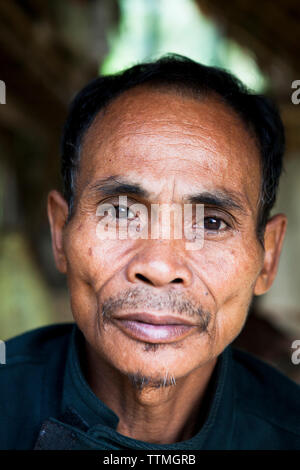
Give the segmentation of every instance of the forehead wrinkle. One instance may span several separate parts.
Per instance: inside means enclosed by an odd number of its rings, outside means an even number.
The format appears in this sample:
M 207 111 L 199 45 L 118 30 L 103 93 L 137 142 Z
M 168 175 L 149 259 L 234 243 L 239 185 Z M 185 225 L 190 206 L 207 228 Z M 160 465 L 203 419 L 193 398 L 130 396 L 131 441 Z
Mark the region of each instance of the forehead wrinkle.
M 196 146 L 202 141 L 206 140 L 217 145 L 219 144 L 216 138 L 209 135 L 212 130 L 207 126 L 201 124 L 201 121 L 196 125 L 178 116 L 171 117 L 162 119 L 149 116 L 145 119 L 139 114 L 138 119 L 127 119 L 128 112 L 122 113 L 122 117 L 119 115 L 113 120 L 109 118 L 103 122 L 99 123 L 100 127 L 99 135 L 93 131 L 93 137 L 97 146 L 106 139 L 108 143 L 114 140 L 118 141 L 121 139 L 126 141 L 132 136 L 142 136 L 155 138 L 164 136 L 166 137 L 170 136 L 173 140 L 175 135 L 179 138 L 181 136 L 197 140 Z M 224 141 L 224 130 L 213 128 L 214 136 L 220 136 Z M 95 130 L 97 126 L 95 122 L 92 126 Z M 151 128 L 154 123 L 154 129 Z M 196 135 L 201 132 L 200 136 Z M 195 132 L 191 132 L 194 128 Z
M 121 128 L 136 126 L 135 134 L 138 134 L 138 128 L 148 126 L 152 124 L 160 126 L 159 132 L 163 131 L 162 127 L 166 124 L 169 128 L 173 121 L 180 126 L 182 131 L 182 125 L 190 128 L 201 129 L 206 132 L 213 125 L 213 132 L 221 135 L 227 134 L 226 127 L 230 127 L 234 126 L 239 134 L 242 126 L 249 136 L 249 134 L 240 118 L 227 105 L 223 103 L 219 96 L 213 94 L 207 97 L 200 98 L 189 94 L 181 96 L 174 90 L 163 89 L 163 90 L 146 87 L 141 86 L 127 91 L 108 104 L 104 111 L 100 112 L 96 117 L 89 130 L 96 127 L 100 124 L 102 133 L 105 126 L 111 134 L 112 125 L 116 133 Z M 197 107 L 199 104 L 209 110 L 214 109 L 218 115 L 217 125 L 221 120 L 222 126 L 220 129 L 216 128 L 216 119 L 209 116 L 206 112 L 206 122 L 209 126 L 202 125 L 200 121 L 195 126 L 194 121 L 199 121 Z M 190 120 L 186 120 L 184 110 L 187 106 L 191 116 Z M 166 95 L 171 95 L 174 99 L 170 101 L 166 100 Z M 148 106 L 144 105 L 147 98 L 149 102 Z M 149 115 L 149 109 L 153 112 L 154 116 Z M 138 106 L 138 113 L 134 107 Z M 162 103 L 163 109 L 159 109 Z M 168 118 L 164 117 L 167 112 Z
M 162 117 L 149 116 L 148 107 L 143 104 L 138 114 L 138 118 L 132 119 L 132 112 L 130 108 L 136 104 L 136 100 L 139 101 L 139 97 L 132 97 L 128 100 L 125 94 L 118 103 L 113 102 L 106 111 L 105 120 L 97 121 L 103 116 L 98 116 L 92 126 L 96 131 L 98 121 L 100 127 L 100 133 L 93 132 L 95 140 L 93 148 L 100 146 L 105 139 L 106 148 L 109 144 L 117 145 L 116 151 L 120 144 L 122 139 L 128 145 L 132 137 L 144 136 L 150 138 L 155 138 L 160 137 L 160 143 L 167 143 L 168 146 L 183 145 L 197 149 L 201 146 L 203 151 L 209 151 L 215 155 L 219 146 L 226 147 L 229 152 L 232 140 L 228 138 L 229 133 L 226 133 L 226 128 L 230 123 L 230 135 L 232 132 L 232 127 L 239 131 L 242 122 L 235 117 L 234 124 L 231 120 L 231 112 L 227 108 L 223 109 L 223 104 L 220 109 L 220 102 L 216 103 L 218 108 L 218 115 L 222 114 L 222 123 L 226 122 L 226 125 L 219 129 L 214 119 L 206 115 L 206 120 L 209 124 L 209 126 L 202 124 L 200 120 L 196 125 L 185 118 L 180 108 L 178 114 L 174 114 L 173 108 L 167 110 L 169 118 L 165 118 L 164 113 L 160 111 Z M 196 101 L 192 100 L 192 104 L 189 108 L 190 112 L 197 117 L 193 105 Z M 190 130 L 200 131 L 202 135 L 198 136 Z M 152 124 L 159 129 L 149 130 L 148 128 Z M 124 110 L 124 97 L 128 107 Z M 182 136 L 188 138 L 189 142 L 180 138 Z M 211 126 L 213 126 L 213 136 L 208 134 L 212 134 Z M 153 107 L 152 99 L 149 105 Z M 175 103 L 175 110 L 179 105 Z M 169 141 L 168 137 L 172 138 L 172 142 Z M 145 119 L 141 119 L 145 113 Z M 134 124 L 135 129 L 131 130 Z M 176 142 L 173 140 L 176 135 Z M 182 103 L 182 98 L 178 98 Z M 216 105 L 213 101 L 211 105 Z M 170 126 L 175 127 L 170 130 Z M 183 129 L 184 125 L 188 129 Z M 156 112 L 156 106 L 153 112 Z
M 120 124 L 116 126 L 116 132 L 120 138 L 133 135 L 141 135 L 157 137 L 157 136 L 162 134 L 174 136 L 174 134 L 182 135 L 188 137 L 200 139 L 205 139 L 215 141 L 216 139 L 210 135 L 212 130 L 209 126 L 200 124 L 200 122 L 196 124 L 189 123 L 185 120 L 178 117 L 172 121 L 170 118 L 168 120 L 152 119 L 138 121 L 137 119 L 130 122 L 126 122 L 126 118 L 120 122 Z M 213 129 L 214 135 L 218 135 L 224 137 L 224 129 Z
M 203 157 L 205 153 L 218 157 L 221 150 L 217 141 L 211 137 L 203 136 L 200 138 L 194 135 L 185 134 L 173 131 L 175 132 L 162 132 L 159 134 L 152 132 L 133 132 L 123 133 L 116 138 L 110 137 L 104 146 L 103 150 L 106 156 L 116 155 L 122 157 L 138 158 L 147 155 L 147 150 L 151 149 L 162 153 L 158 161 L 166 160 L 170 158 L 178 158 L 183 162 L 185 161 L 190 162 L 198 157 Z M 190 148 L 199 153 L 197 156 L 195 152 L 190 158 L 184 157 L 184 150 Z M 222 157 L 225 153 L 230 151 L 229 147 L 225 150 L 226 145 L 222 145 Z M 169 149 L 176 152 L 170 155 Z M 134 146 L 134 151 L 129 150 L 131 146 Z M 223 166 L 226 161 L 222 159 Z M 207 162 L 208 167 L 211 165 Z
M 160 132 L 172 133 L 176 132 L 183 133 L 187 135 L 194 135 L 193 130 L 197 131 L 201 130 L 207 133 L 209 130 L 208 126 L 202 125 L 201 123 L 195 124 L 189 123 L 183 119 L 181 119 L 178 117 L 172 121 L 172 119 L 159 119 L 141 120 L 139 121 L 136 119 L 130 122 L 125 122 L 126 116 L 120 123 L 117 127 L 116 131 L 121 133 L 123 132 L 130 135 L 132 127 L 136 127 L 133 133 L 138 134 L 147 134 L 149 128 L 153 128 L 153 132 Z

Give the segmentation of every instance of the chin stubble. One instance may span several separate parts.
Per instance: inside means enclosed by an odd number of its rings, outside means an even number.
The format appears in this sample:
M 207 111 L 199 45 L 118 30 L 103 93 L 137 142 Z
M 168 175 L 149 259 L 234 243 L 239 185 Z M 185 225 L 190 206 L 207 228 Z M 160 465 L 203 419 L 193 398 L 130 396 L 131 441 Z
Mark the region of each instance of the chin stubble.
M 163 389 L 172 386 L 176 386 L 176 380 L 174 374 L 170 374 L 167 370 L 164 375 L 164 376 L 157 378 L 145 375 L 139 371 L 135 373 L 128 373 L 127 375 L 132 385 L 136 390 L 141 391 L 146 388 L 149 389 L 153 388 L 154 389 Z

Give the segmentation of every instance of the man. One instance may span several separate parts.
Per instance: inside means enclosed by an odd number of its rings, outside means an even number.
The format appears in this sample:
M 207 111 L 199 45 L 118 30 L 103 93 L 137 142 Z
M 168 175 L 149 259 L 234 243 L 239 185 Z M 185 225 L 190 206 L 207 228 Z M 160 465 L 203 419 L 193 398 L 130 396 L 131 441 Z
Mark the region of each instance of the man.
M 284 214 L 269 215 L 275 200 L 282 164 L 284 137 L 281 120 L 274 106 L 264 97 L 250 93 L 239 81 L 224 71 L 198 64 L 181 56 L 168 56 L 152 63 L 138 65 L 118 75 L 96 78 L 75 97 L 66 122 L 62 142 L 62 168 L 64 195 L 53 189 L 48 196 L 48 214 L 51 228 L 53 252 L 58 270 L 67 276 L 71 305 L 75 323 L 42 328 L 10 340 L 7 344 L 7 364 L 1 368 L 1 448 L 36 449 L 293 449 L 300 448 L 299 387 L 274 369 L 249 354 L 233 349 L 230 345 L 244 326 L 253 296 L 263 294 L 270 288 L 276 274 L 287 222 Z M 173 204 L 177 207 L 192 207 L 191 230 L 180 237 L 151 236 L 156 219 L 149 210 Z M 173 229 L 180 219 L 173 216 L 170 223 Z M 195 217 L 198 205 L 203 210 L 201 218 Z M 142 221 L 143 207 L 149 215 Z M 132 233 L 127 228 L 134 222 Z

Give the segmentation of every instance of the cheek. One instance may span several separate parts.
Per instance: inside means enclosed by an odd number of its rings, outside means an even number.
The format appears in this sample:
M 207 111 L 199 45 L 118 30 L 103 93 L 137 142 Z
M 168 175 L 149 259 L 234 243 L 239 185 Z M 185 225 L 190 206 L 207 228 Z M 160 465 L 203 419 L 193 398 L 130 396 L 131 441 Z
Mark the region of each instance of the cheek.
M 232 297 L 239 296 L 242 298 L 244 293 L 248 297 L 253 288 L 256 279 L 261 269 L 261 258 L 258 246 L 242 245 L 236 241 L 224 246 L 224 244 L 217 245 L 217 243 L 211 244 L 207 243 L 205 250 L 202 255 L 203 259 L 201 263 L 203 267 L 203 276 L 205 276 L 205 281 L 216 301 L 217 307 L 221 307 L 222 304 Z
M 97 236 L 95 226 L 91 221 L 90 225 L 86 222 L 85 224 L 81 223 L 70 227 L 65 238 L 65 250 L 67 261 L 67 277 L 71 302 L 72 310 L 75 320 L 79 322 L 81 318 L 90 319 L 90 325 L 94 324 L 94 319 L 97 318 L 98 306 L 99 292 L 104 285 L 107 285 L 106 291 L 106 295 L 110 296 L 110 279 L 121 269 L 126 257 L 127 245 L 117 240 L 100 240 Z
M 107 273 L 105 252 L 107 252 L 107 248 L 102 241 L 102 248 L 99 247 L 99 242 L 94 234 L 95 230 L 86 223 L 82 222 L 78 224 L 73 224 L 69 228 L 64 241 L 67 261 L 67 279 L 69 290 L 72 312 L 76 322 L 80 325 L 82 320 L 88 318 L 93 322 L 93 318 L 95 318 L 98 309 L 97 302 L 97 291 L 105 280 L 103 274 Z
M 106 276 L 111 274 L 109 272 L 114 264 L 114 257 L 119 255 L 113 247 L 113 242 L 109 240 L 99 240 L 97 237 L 95 224 L 91 222 L 86 221 L 74 225 L 69 230 L 65 240 L 65 249 L 67 260 L 68 269 L 67 274 L 69 278 L 75 278 L 79 281 L 92 285 L 97 289 L 98 285 L 102 283 Z
M 203 267 L 201 274 L 202 278 L 214 299 L 215 307 L 215 312 L 213 329 L 215 338 L 215 343 L 216 353 L 221 350 L 234 340 L 241 330 L 244 324 L 253 292 L 255 281 L 259 273 L 261 264 L 261 259 L 258 246 L 251 247 L 237 244 L 225 247 L 214 243 L 214 245 L 207 246 L 201 263 Z

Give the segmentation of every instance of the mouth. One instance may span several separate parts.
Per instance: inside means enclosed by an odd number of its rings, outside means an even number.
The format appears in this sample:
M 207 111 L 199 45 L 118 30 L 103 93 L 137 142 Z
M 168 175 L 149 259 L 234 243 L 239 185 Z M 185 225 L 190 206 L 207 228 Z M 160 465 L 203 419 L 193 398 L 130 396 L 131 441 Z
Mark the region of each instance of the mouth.
M 122 331 L 129 336 L 137 340 L 144 341 L 151 343 L 167 343 L 177 341 L 184 338 L 198 327 L 194 324 L 185 319 L 172 316 L 165 316 L 154 314 L 142 313 L 134 313 L 126 314 L 122 316 L 116 317 L 113 320 Z

